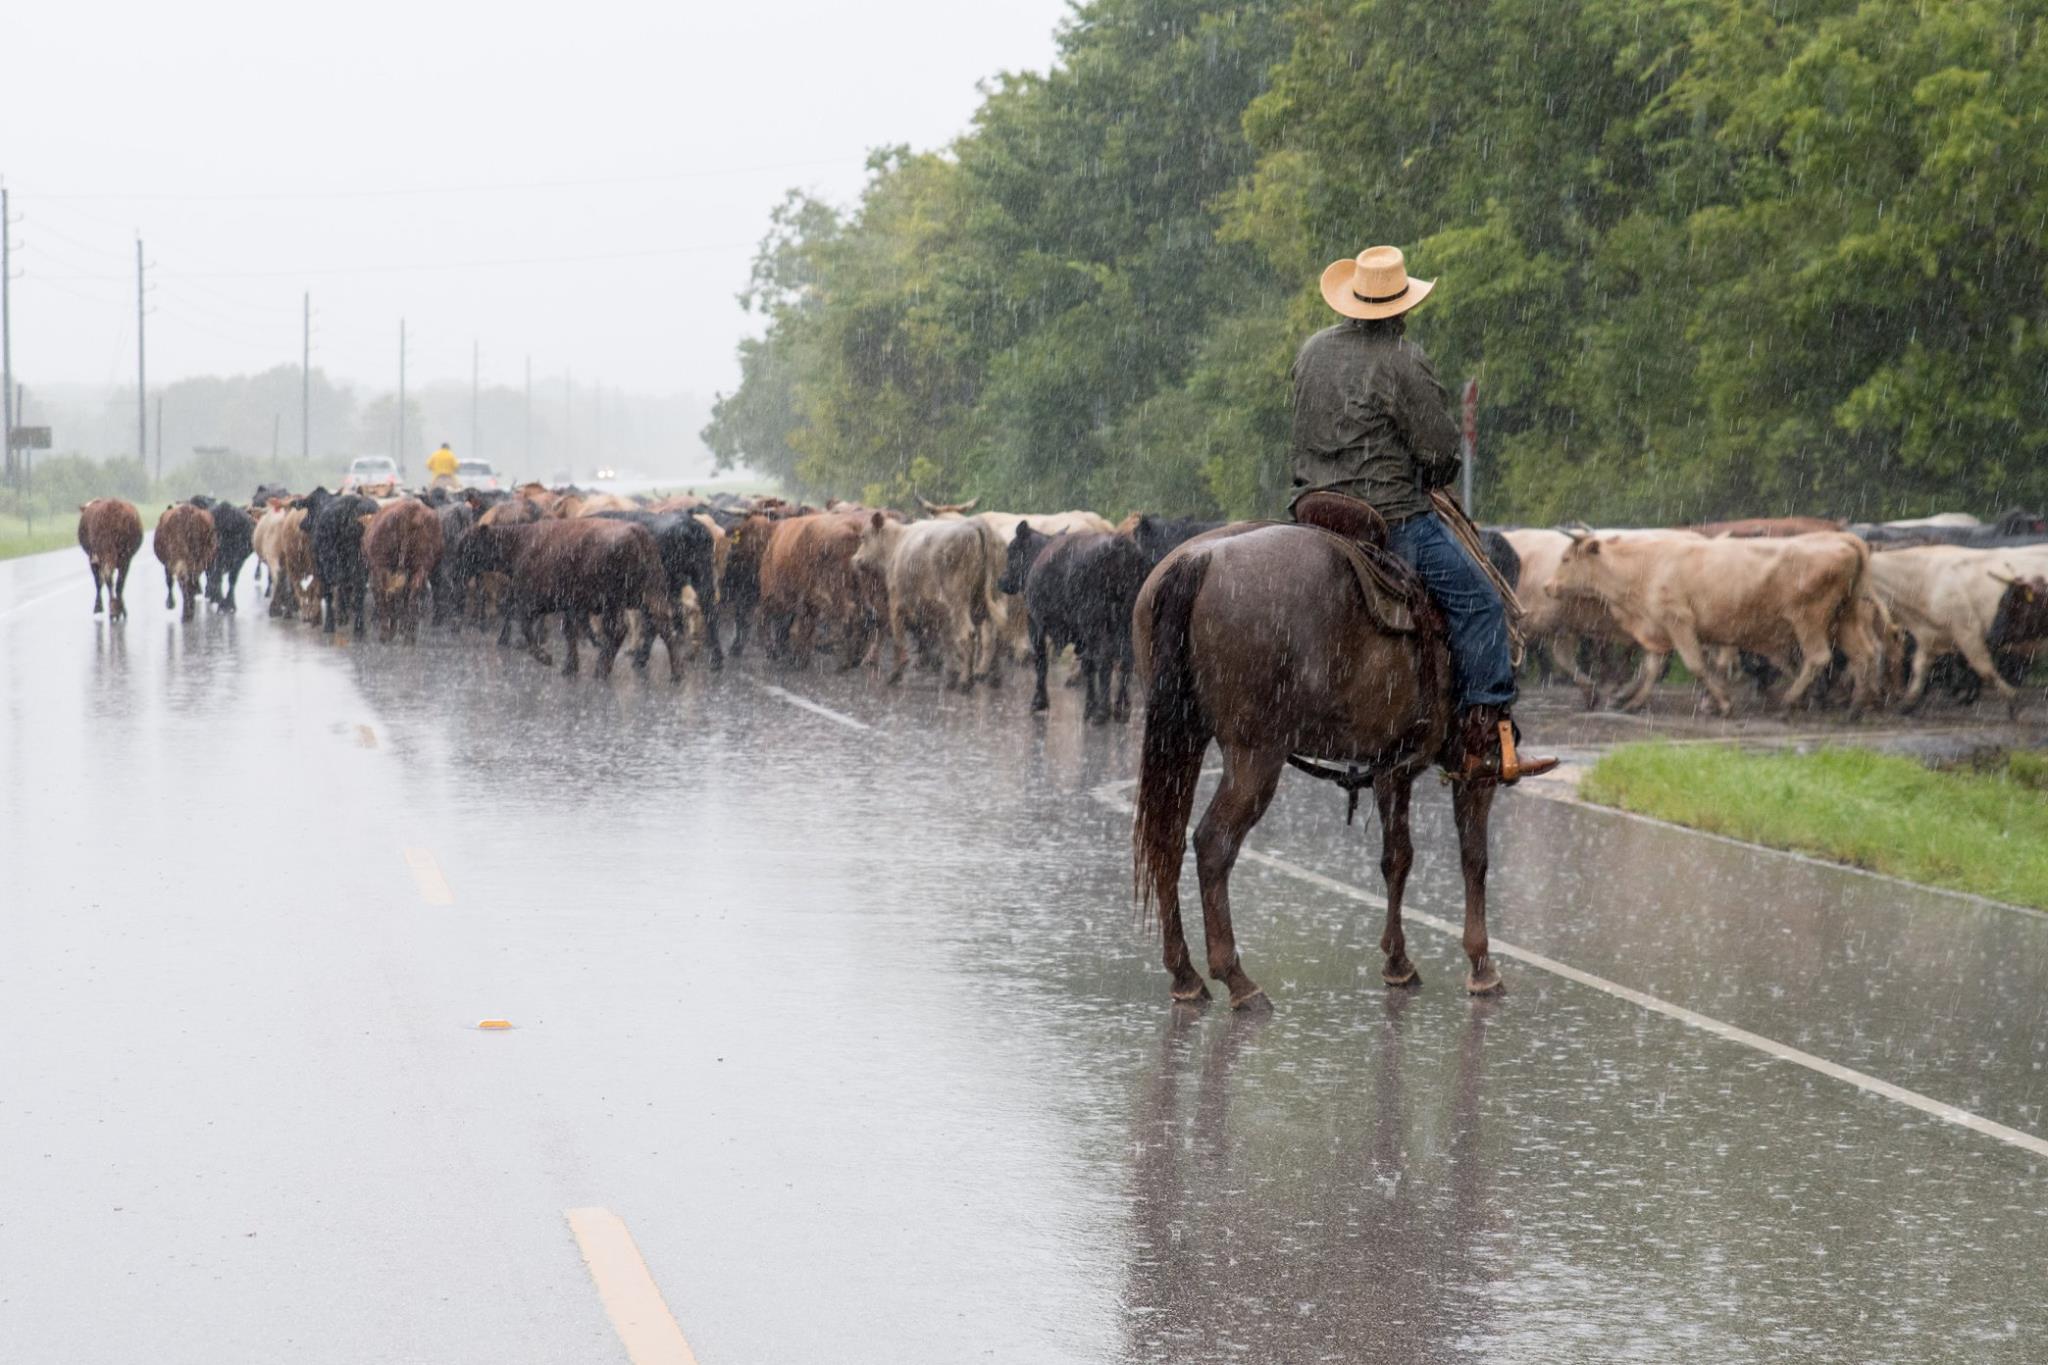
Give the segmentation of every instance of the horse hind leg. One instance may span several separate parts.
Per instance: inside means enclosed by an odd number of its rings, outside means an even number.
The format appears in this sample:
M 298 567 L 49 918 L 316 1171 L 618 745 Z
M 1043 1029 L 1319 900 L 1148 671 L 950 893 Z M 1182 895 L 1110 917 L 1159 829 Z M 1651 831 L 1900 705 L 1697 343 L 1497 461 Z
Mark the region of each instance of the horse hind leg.
M 1405 885 L 1414 861 L 1410 805 L 1413 782 L 1412 776 L 1383 775 L 1374 782 L 1374 796 L 1382 828 L 1381 870 L 1386 890 L 1386 920 L 1380 944 L 1385 959 L 1381 975 L 1386 984 L 1397 988 L 1420 985 L 1419 973 L 1405 951 L 1405 934 L 1401 914 Z
M 1285 753 L 1225 749 L 1222 781 L 1196 831 L 1197 864 L 1204 914 L 1210 977 L 1226 985 L 1232 1006 L 1239 1009 L 1271 1009 L 1263 990 L 1244 972 L 1235 944 L 1229 901 L 1229 878 L 1248 832 L 1259 822 L 1274 796 L 1285 761 Z

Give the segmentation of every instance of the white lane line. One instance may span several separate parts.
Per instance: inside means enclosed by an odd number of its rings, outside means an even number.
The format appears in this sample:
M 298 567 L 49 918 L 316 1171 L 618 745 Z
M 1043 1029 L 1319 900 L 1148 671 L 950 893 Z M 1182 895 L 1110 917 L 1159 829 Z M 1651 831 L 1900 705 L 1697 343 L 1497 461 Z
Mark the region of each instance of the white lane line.
M 430 850 L 424 848 L 408 847 L 403 850 L 403 855 L 423 901 L 430 905 L 444 906 L 454 904 L 452 892 Z
M 652 1277 L 629 1231 L 618 1216 L 605 1208 L 577 1208 L 565 1213 L 605 1308 L 633 1365 L 695 1365 L 696 1359 Z
M 872 733 L 873 727 L 852 717 L 831 709 L 785 689 L 749 676 L 748 681 L 780 700 L 828 719 L 853 730 Z
M 12 607 L 0 612 L 0 620 L 5 620 L 40 604 L 70 591 L 71 585 L 67 583 L 19 603 Z
M 1609 995 L 1698 1030 L 1804 1068 L 2041 1157 L 2048 1158 L 2048 1139 L 2015 1129 L 1872 1076 L 1566 964 L 1542 954 L 1490 936 L 1490 952 Z M 1385 907 L 1384 898 L 1246 845 L 1239 855 L 1319 888 L 1380 909 Z M 1135 808 L 1121 793 L 1137 783 L 1133 778 L 1098 785 L 1089 795 L 1107 807 L 1132 814 Z M 1462 939 L 1463 924 L 1403 905 L 1403 922 L 1414 921 L 1450 937 Z

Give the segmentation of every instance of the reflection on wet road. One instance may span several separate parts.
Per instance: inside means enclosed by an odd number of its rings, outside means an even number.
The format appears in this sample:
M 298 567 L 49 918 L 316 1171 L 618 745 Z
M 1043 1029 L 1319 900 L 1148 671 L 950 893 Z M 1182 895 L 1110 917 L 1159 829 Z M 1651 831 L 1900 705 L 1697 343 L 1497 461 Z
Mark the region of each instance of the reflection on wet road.
M 568 680 L 472 637 L 404 650 L 319 637 L 252 612 L 180 626 L 143 592 L 122 628 L 95 619 L 76 554 L 0 565 L 0 1037 L 0 1317 L 20 1361 L 624 1360 L 564 1211 L 604 1207 L 620 1216 L 700 1361 L 1971 1360 L 2037 1360 L 2048 1311 L 2031 1287 L 2048 1252 L 2048 1173 L 2038 1155 L 1515 962 L 1503 1000 L 1466 1000 L 1455 943 L 1418 931 L 1419 993 L 1379 987 L 1372 908 L 1270 864 L 1239 869 L 1240 941 L 1279 1010 L 1267 1020 L 1169 1007 L 1155 942 L 1130 911 L 1127 820 L 1092 794 L 1131 775 L 1135 729 L 1083 729 L 1072 691 L 1034 720 L 1024 686 L 968 697 L 813 673 Z M 2048 1131 L 2048 918 L 1911 889 L 1514 793 L 1496 819 L 1494 929 L 1532 952 L 2036 1136 Z M 1289 865 L 1376 894 L 1376 828 L 1345 829 L 1340 800 L 1292 775 L 1254 842 Z M 1418 797 L 1416 907 L 1456 913 L 1447 800 L 1432 784 Z

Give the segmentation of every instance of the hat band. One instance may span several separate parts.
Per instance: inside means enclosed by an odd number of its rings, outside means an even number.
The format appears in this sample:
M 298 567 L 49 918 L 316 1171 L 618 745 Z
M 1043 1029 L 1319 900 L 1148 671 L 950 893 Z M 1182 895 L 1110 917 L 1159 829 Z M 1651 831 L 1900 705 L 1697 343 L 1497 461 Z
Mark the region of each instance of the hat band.
M 1378 304 L 1397 300 L 1409 292 L 1409 286 L 1405 281 L 1403 287 L 1391 294 L 1380 296 L 1370 296 L 1360 293 L 1355 288 L 1351 291 L 1355 299 L 1368 304 Z

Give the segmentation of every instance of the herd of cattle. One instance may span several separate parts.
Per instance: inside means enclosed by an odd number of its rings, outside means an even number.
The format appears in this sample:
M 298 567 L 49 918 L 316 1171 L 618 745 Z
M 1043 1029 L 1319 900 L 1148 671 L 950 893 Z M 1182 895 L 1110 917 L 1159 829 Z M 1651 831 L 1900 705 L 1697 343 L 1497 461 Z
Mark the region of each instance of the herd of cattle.
M 362 635 L 373 618 L 381 639 L 415 641 L 421 620 L 513 632 L 544 663 L 543 618 L 560 615 L 568 672 L 577 672 L 582 642 L 596 645 L 598 676 L 607 674 L 638 617 L 637 667 L 662 643 L 674 676 L 700 651 L 712 668 L 743 652 L 757 623 L 768 655 L 798 669 L 828 649 L 842 670 L 870 662 L 898 682 L 913 655 L 943 670 L 949 688 L 999 684 L 1013 659 L 1035 664 L 1034 710 L 1045 710 L 1048 658 L 1073 645 L 1089 721 L 1128 718 L 1132 652 L 1131 608 L 1150 571 L 1175 546 L 1222 523 L 1136 514 L 1117 526 L 1087 510 L 1027 516 L 919 501 L 919 515 L 834 502 L 820 509 L 771 498 L 634 497 L 528 484 L 510 492 L 373 496 L 261 488 L 248 508 L 200 496 L 165 509 L 153 536 L 170 608 L 181 590 L 186 621 L 201 596 L 232 613 L 239 570 L 253 553 L 274 615 Z M 1642 707 L 1675 651 L 1725 715 L 1731 683 L 1748 674 L 1781 705 L 1823 701 L 1845 687 L 1853 709 L 1895 701 L 1910 709 L 1942 675 L 1967 701 L 1990 685 L 2016 710 L 2034 656 L 2048 649 L 2048 522 L 2015 511 L 1986 524 L 1962 513 L 1868 526 L 1792 516 L 1649 530 L 1487 529 L 1486 551 L 1520 598 L 1527 641 L 1594 703 Z M 144 528 L 133 504 L 102 498 L 82 507 L 78 538 L 116 618 Z M 1610 695 L 1600 675 L 1632 665 L 1632 676 Z

